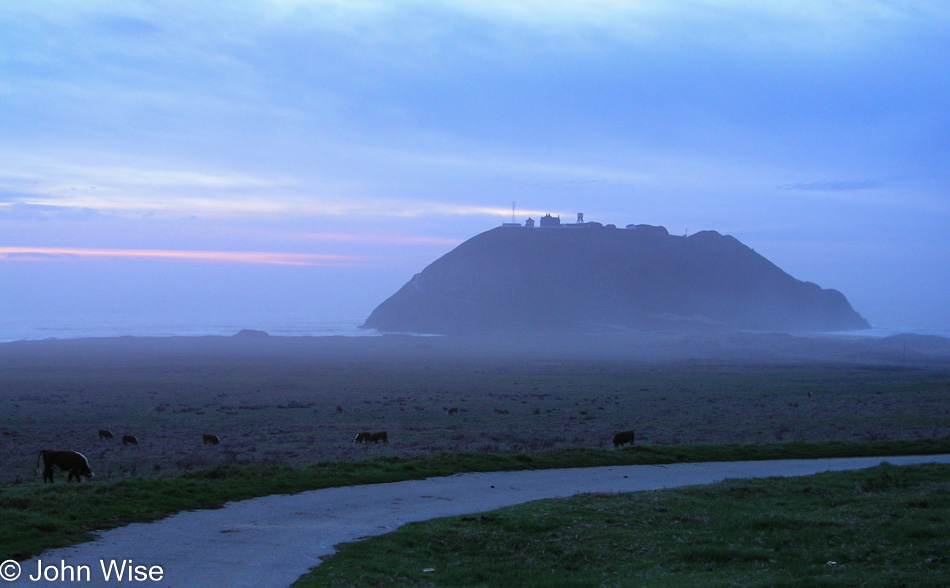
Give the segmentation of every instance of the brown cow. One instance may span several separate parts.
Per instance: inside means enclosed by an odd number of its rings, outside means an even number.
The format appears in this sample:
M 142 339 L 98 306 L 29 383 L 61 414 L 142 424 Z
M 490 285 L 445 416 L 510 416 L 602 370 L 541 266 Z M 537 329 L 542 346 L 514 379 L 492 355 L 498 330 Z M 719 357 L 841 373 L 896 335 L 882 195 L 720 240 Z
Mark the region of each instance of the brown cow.
M 39 474 L 41 460 L 44 466 L 43 475 L 44 482 L 53 483 L 54 468 L 69 472 L 67 482 L 71 482 L 74 477 L 80 483 L 83 476 L 92 479 L 94 475 L 89 466 L 86 457 L 77 452 L 68 450 L 41 450 L 38 455 L 36 470 Z
M 135 445 L 139 444 L 137 438 L 133 435 L 123 435 L 122 440 L 123 445 L 128 445 L 130 444 Z
M 361 432 L 357 434 L 353 442 L 360 443 L 367 443 L 371 441 L 373 435 L 368 432 Z
M 628 443 L 632 445 L 635 440 L 635 433 L 633 430 L 629 430 L 616 433 L 613 438 L 613 443 L 614 447 L 618 447 Z
M 216 445 L 220 443 L 220 440 L 218 436 L 213 434 L 203 434 L 202 436 L 203 440 L 203 444 L 209 444 Z
M 386 431 L 382 431 L 380 432 L 375 432 L 371 434 L 370 440 L 375 444 L 381 442 L 388 443 L 388 436 Z
M 98 436 L 100 440 L 103 439 L 114 439 L 114 434 L 108 430 L 100 429 L 98 432 Z

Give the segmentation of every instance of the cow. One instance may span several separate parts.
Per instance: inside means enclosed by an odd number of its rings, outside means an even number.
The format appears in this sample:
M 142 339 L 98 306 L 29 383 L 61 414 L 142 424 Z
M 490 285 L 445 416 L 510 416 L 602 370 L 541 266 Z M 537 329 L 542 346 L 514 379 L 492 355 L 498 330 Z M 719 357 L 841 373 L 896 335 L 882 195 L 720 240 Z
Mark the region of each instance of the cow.
M 633 430 L 629 430 L 616 433 L 613 438 L 613 443 L 614 447 L 618 447 L 628 443 L 632 445 L 635 440 L 635 433 Z
M 98 432 L 98 436 L 100 440 L 103 439 L 114 439 L 114 434 L 108 430 L 100 429 Z
M 371 434 L 370 440 L 375 444 L 381 442 L 388 443 L 388 436 L 386 431 L 382 431 L 380 432 L 375 432 Z
M 85 456 L 77 452 L 68 450 L 41 450 L 38 455 L 36 470 L 38 475 L 41 460 L 44 466 L 43 475 L 44 482 L 54 483 L 54 468 L 69 472 L 67 482 L 71 482 L 74 477 L 79 484 L 84 476 L 92 480 L 94 475 Z
M 203 444 L 209 444 L 216 445 L 220 443 L 220 440 L 218 436 L 213 434 L 202 434 Z
M 367 443 L 371 441 L 373 435 L 368 432 L 361 432 L 357 434 L 354 440 L 355 443 Z
M 122 435 L 122 441 L 123 445 L 137 445 L 139 440 L 133 435 Z
M 457 415 L 459 410 L 459 409 L 455 407 L 453 407 L 448 409 L 448 415 Z

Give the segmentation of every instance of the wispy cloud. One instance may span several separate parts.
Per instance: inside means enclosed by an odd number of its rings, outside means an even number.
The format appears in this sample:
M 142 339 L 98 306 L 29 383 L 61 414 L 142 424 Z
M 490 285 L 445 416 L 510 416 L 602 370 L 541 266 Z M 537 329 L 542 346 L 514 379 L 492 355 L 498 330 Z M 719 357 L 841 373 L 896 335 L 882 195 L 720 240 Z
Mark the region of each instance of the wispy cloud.
M 281 216 L 374 217 L 476 216 L 503 217 L 511 213 L 506 208 L 422 199 L 402 199 L 368 194 L 356 198 L 346 196 L 346 180 L 323 177 L 259 176 L 227 171 L 195 171 L 157 163 L 151 167 L 65 163 L 44 159 L 18 160 L 14 157 L 0 173 L 0 212 L 6 211 L 8 215 L 40 210 L 51 216 L 58 209 L 70 214 L 78 210 L 95 211 L 103 214 L 240 217 L 263 215 Z M 642 181 L 644 176 L 632 172 L 530 161 L 507 161 L 421 152 L 401 153 L 369 148 L 355 151 L 353 155 L 362 164 L 384 169 L 414 166 L 423 169 L 442 169 L 443 173 L 502 174 L 529 179 L 560 180 L 583 179 L 623 182 Z M 524 214 L 540 214 L 544 211 L 523 210 Z
M 504 218 L 511 216 L 511 208 L 492 206 L 470 205 L 462 203 L 445 203 L 421 201 L 408 203 L 404 202 L 399 203 L 393 202 L 385 211 L 385 216 L 408 218 L 430 216 L 480 216 Z M 531 214 L 537 215 L 544 213 L 537 210 L 517 210 L 518 215 Z
M 418 34 L 407 35 L 402 38 L 431 39 L 434 31 L 426 27 L 427 19 L 407 19 L 405 15 L 438 13 L 477 22 L 498 33 L 495 40 L 508 46 L 518 36 L 510 34 L 513 29 L 529 32 L 535 37 L 546 36 L 569 42 L 570 47 L 589 46 L 592 39 L 607 38 L 629 42 L 654 42 L 688 29 L 692 40 L 713 41 L 718 44 L 740 44 L 752 39 L 765 45 L 789 47 L 804 50 L 828 51 L 854 40 L 866 41 L 893 26 L 913 22 L 923 23 L 950 18 L 950 12 L 945 3 L 934 1 L 907 3 L 884 0 L 775 0 L 768 2 L 757 0 L 589 0 L 572 2 L 560 0 L 409 0 L 398 3 L 381 0 L 342 2 L 338 0 L 266 0 L 263 13 L 275 19 L 293 19 L 295 23 L 358 34 L 375 33 L 380 40 L 396 38 L 386 21 L 397 21 L 404 27 L 419 26 Z
M 121 249 L 106 249 L 59 247 L 0 247 L 0 260 L 16 261 L 21 260 L 49 260 L 69 258 L 109 258 L 151 260 L 165 260 L 189 262 L 248 264 L 257 265 L 320 266 L 348 266 L 368 263 L 368 259 L 355 256 L 326 254 L 235 251 L 193 251 L 171 250 Z
M 755 0 L 587 0 L 580 2 L 557 0 L 408 0 L 397 4 L 386 0 L 265 0 L 264 4 L 275 17 L 299 16 L 307 9 L 331 14 L 339 18 L 378 18 L 395 12 L 397 6 L 409 9 L 424 6 L 438 6 L 443 10 L 477 15 L 487 20 L 539 23 L 560 21 L 578 24 L 593 23 L 616 26 L 625 20 L 671 17 L 702 9 L 715 10 L 722 12 L 739 11 L 786 18 L 793 17 L 818 21 L 860 16 L 868 18 L 886 18 L 901 14 L 946 14 L 948 9 L 940 2 L 917 2 L 915 6 L 883 0 L 841 0 L 834 2 L 823 0 L 775 0 L 765 3 Z
M 480 28 L 487 43 L 508 48 L 520 38 L 516 31 L 528 33 L 534 38 L 517 43 L 526 48 L 540 37 L 551 37 L 576 49 L 603 38 L 629 42 L 664 40 L 669 34 L 688 29 L 693 39 L 741 42 L 753 37 L 762 43 L 809 48 L 809 41 L 822 40 L 822 51 L 850 39 L 865 39 L 892 26 L 912 22 L 931 22 L 948 18 L 950 11 L 945 2 L 921 0 L 911 3 L 882 0 L 695 0 L 405 0 L 262 0 L 237 3 L 208 1 L 182 11 L 172 2 L 118 5 L 110 0 L 88 0 L 82 3 L 47 2 L 29 3 L 24 7 L 11 3 L 0 4 L 0 19 L 21 20 L 27 17 L 57 24 L 67 34 L 78 25 L 89 26 L 108 37 L 148 40 L 151 35 L 171 31 L 193 49 L 205 51 L 217 41 L 233 45 L 252 44 L 272 30 L 328 30 L 359 39 L 368 45 L 421 44 L 443 40 L 463 29 Z M 441 32 L 431 25 L 436 21 L 454 24 Z M 107 48 L 108 39 L 96 42 Z
M 254 214 L 284 212 L 289 204 L 269 195 L 293 189 L 297 181 L 285 176 L 266 177 L 228 171 L 207 171 L 182 168 L 173 164 L 154 163 L 150 166 L 85 164 L 66 159 L 58 161 L 48 157 L 10 156 L 0 170 L 0 202 L 38 207 L 93 210 L 106 212 L 153 213 L 165 211 L 176 215 L 201 214 Z M 98 154 L 97 159 L 119 159 L 119 154 Z
M 157 162 L 150 165 L 124 165 L 77 162 L 75 156 L 51 157 L 27 156 L 10 153 L 5 159 L 3 167 L 0 171 L 0 181 L 41 184 L 47 189 L 65 189 L 94 186 L 125 188 L 131 187 L 216 189 L 223 190 L 248 189 L 270 189 L 292 185 L 295 181 L 287 176 L 275 177 L 263 177 L 231 171 L 217 171 L 184 169 L 179 165 Z M 121 153 L 101 153 L 85 156 L 92 160 L 115 160 L 121 158 Z
M 827 181 L 817 182 L 788 184 L 780 187 L 781 189 L 788 190 L 811 191 L 848 192 L 879 189 L 885 186 L 884 181 L 870 180 L 852 180 L 850 181 Z
M 479 216 L 501 218 L 511 215 L 511 208 L 460 203 L 445 203 L 421 200 L 409 201 L 382 198 L 345 201 L 322 200 L 318 197 L 298 194 L 257 198 L 252 196 L 232 195 L 226 198 L 180 196 L 172 194 L 129 197 L 124 195 L 102 195 L 91 193 L 72 193 L 57 197 L 35 195 L 21 198 L 19 203 L 0 203 L 0 213 L 6 210 L 9 215 L 34 216 L 40 211 L 47 216 L 55 215 L 57 210 L 70 216 L 79 211 L 124 214 L 198 215 L 212 217 L 259 217 L 263 215 L 273 215 L 285 218 L 296 217 L 351 217 L 366 220 L 377 218 L 403 218 Z M 421 243 L 434 237 L 367 236 L 350 236 L 325 234 L 317 240 L 358 241 L 368 243 Z M 547 211 L 518 209 L 518 214 L 542 214 Z

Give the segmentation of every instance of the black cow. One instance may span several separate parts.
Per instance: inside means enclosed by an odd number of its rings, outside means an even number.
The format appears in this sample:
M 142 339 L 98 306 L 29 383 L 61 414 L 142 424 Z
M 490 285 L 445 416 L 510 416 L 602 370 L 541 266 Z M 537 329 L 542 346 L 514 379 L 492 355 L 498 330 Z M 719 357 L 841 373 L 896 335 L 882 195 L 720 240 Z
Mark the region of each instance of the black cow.
M 133 435 L 123 435 L 122 440 L 123 445 L 137 445 L 139 440 Z
M 388 437 L 387 432 L 383 431 L 379 432 L 373 432 L 369 440 L 375 444 L 381 442 L 388 443 Z
M 218 436 L 213 434 L 203 434 L 202 436 L 203 440 L 203 444 L 209 444 L 216 445 L 220 443 L 220 440 Z
M 98 432 L 98 436 L 100 440 L 103 439 L 114 439 L 114 434 L 108 430 L 100 429 Z
M 372 434 L 368 432 L 361 432 L 357 434 L 353 442 L 360 443 L 369 443 L 372 439 Z
M 448 409 L 448 415 L 457 415 L 459 410 L 457 407 L 453 407 Z
M 77 452 L 68 450 L 41 450 L 38 455 L 36 472 L 39 473 L 41 460 L 44 466 L 43 475 L 44 482 L 54 483 L 54 468 L 69 472 L 67 481 L 71 482 L 74 477 L 80 483 L 83 476 L 92 479 L 94 475 L 90 468 L 86 457 Z
M 635 440 L 635 433 L 633 430 L 629 430 L 616 433 L 613 438 L 613 443 L 614 447 L 618 447 L 628 443 L 632 445 Z

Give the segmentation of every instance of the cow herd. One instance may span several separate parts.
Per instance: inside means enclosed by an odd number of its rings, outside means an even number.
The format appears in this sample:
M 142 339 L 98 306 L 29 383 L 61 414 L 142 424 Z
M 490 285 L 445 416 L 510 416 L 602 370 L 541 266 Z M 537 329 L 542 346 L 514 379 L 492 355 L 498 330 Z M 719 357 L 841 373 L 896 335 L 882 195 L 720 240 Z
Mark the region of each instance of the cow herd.
M 54 479 L 54 472 L 56 468 L 68 472 L 67 482 L 71 482 L 74 478 L 78 483 L 85 477 L 91 480 L 94 475 L 85 456 L 77 452 L 68 450 L 41 450 L 37 459 L 36 473 L 40 473 L 40 463 L 43 463 L 43 476 L 44 482 L 52 483 Z M 356 436 L 355 443 L 388 443 L 388 434 L 385 430 L 377 432 L 361 432 Z M 202 437 L 202 444 L 220 445 L 220 438 L 214 434 L 204 433 Z M 100 429 L 97 436 L 101 440 L 110 440 L 115 439 L 115 433 L 105 429 Z M 124 446 L 131 445 L 138 445 L 138 438 L 133 435 L 122 435 L 121 439 Z
M 122 435 L 121 439 L 123 446 L 132 445 L 138 445 L 138 438 L 134 435 Z M 211 444 L 216 445 L 220 443 L 220 439 L 215 434 L 202 434 L 203 444 L 211 443 Z M 115 434 L 108 430 L 100 429 L 98 432 L 98 438 L 101 440 L 111 440 L 115 438 Z
M 83 476 L 91 480 L 94 475 L 85 456 L 78 452 L 66 450 L 41 450 L 38 455 L 36 470 L 39 475 L 41 461 L 43 465 L 43 481 L 52 483 L 55 469 L 68 472 L 67 483 L 74 479 L 80 483 Z M 376 432 L 359 432 L 353 440 L 358 444 L 368 444 L 389 443 L 388 434 L 385 430 Z M 627 444 L 634 444 L 636 433 L 632 430 L 618 432 L 614 436 L 612 442 L 615 449 Z M 217 445 L 221 442 L 217 435 L 205 433 L 202 437 L 202 444 Z M 97 433 L 100 440 L 110 440 L 116 438 L 112 432 L 101 428 Z M 122 435 L 122 445 L 138 445 L 138 439 L 133 435 Z M 458 413 L 457 409 L 453 408 L 448 411 L 452 416 Z
M 43 482 L 53 483 L 55 470 L 57 469 L 68 472 L 67 482 L 71 482 L 74 478 L 78 483 L 85 477 L 91 480 L 94 475 L 85 456 L 81 453 L 69 450 L 41 450 L 38 455 L 36 471 L 39 475 L 41 461 L 43 465 Z M 220 441 L 219 436 L 212 434 L 202 434 L 203 444 L 219 445 Z M 100 429 L 97 436 L 101 440 L 113 440 L 117 436 L 112 432 L 105 429 Z M 122 445 L 138 445 L 138 438 L 133 435 L 121 435 Z
M 138 445 L 138 439 L 133 435 L 123 435 L 121 438 L 123 445 Z M 111 440 L 115 438 L 115 436 L 111 431 L 103 429 L 98 430 L 98 437 L 100 440 L 107 439 Z

